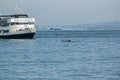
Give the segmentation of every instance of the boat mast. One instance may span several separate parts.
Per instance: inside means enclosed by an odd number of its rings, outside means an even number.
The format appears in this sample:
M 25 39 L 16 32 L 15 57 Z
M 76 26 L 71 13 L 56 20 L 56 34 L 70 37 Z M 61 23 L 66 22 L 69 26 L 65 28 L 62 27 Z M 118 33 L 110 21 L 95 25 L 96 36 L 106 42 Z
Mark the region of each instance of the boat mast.
M 25 13 L 21 8 L 20 3 L 15 9 L 18 15 L 19 14 L 24 14 Z

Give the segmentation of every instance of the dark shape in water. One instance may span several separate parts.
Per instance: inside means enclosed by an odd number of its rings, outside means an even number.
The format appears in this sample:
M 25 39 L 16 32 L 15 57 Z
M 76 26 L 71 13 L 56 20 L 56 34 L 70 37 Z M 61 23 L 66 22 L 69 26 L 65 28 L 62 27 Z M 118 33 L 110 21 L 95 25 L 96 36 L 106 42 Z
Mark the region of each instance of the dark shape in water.
M 72 42 L 72 40 L 61 40 L 61 42 Z

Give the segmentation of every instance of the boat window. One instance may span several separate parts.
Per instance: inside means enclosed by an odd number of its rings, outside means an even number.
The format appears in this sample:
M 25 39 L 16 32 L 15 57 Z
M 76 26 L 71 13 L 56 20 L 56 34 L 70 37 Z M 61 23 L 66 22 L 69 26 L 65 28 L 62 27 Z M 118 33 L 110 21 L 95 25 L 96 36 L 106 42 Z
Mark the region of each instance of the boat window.
M 8 24 L 7 21 L 3 20 L 0 21 L 0 26 L 6 27 L 4 26 L 9 26 L 9 22 Z
M 3 30 L 4 33 L 8 33 L 10 31 L 8 30 Z
M 28 23 L 11 23 L 11 25 L 19 25 L 30 24 L 34 24 L 34 22 L 30 22 Z

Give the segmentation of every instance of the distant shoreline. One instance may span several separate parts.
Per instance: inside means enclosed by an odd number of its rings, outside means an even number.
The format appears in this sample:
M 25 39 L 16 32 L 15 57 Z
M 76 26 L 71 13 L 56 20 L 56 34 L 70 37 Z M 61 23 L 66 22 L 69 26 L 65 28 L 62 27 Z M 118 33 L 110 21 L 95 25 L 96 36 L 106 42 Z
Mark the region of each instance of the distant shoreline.
M 120 31 L 120 30 L 36 30 L 39 31 L 48 31 L 55 32 L 60 31 L 58 32 L 62 31 L 60 32 L 65 31 Z

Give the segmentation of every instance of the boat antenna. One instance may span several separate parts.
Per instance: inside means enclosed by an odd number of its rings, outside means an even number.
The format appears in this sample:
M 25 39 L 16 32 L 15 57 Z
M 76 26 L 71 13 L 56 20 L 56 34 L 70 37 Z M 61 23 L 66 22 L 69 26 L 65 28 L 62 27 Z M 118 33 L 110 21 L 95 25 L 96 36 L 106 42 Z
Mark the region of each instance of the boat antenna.
M 25 12 L 21 9 L 21 5 L 19 5 L 21 4 L 17 5 L 15 9 L 18 15 L 19 14 L 24 14 Z

